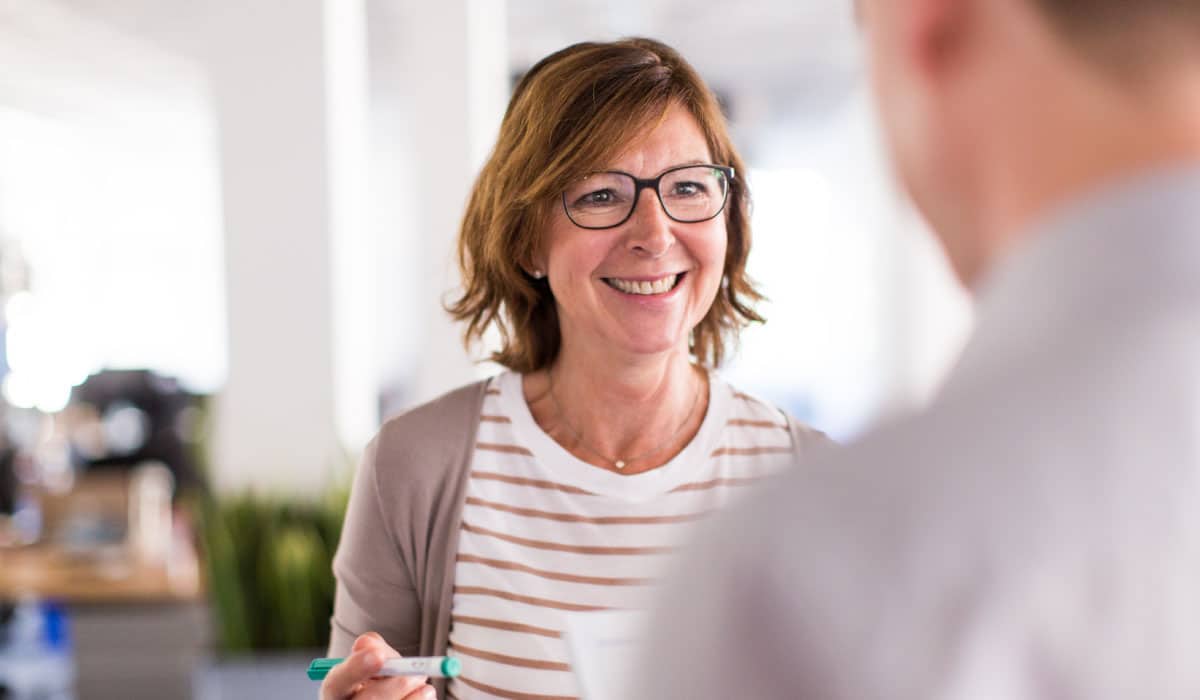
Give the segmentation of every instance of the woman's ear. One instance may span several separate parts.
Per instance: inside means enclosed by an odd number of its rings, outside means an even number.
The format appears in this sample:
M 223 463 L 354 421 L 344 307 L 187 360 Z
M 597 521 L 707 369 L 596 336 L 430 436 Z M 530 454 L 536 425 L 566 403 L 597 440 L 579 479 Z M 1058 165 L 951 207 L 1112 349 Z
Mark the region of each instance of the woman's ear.
M 533 255 L 521 265 L 525 272 L 531 277 L 536 280 L 540 280 L 546 277 L 546 271 L 547 267 L 543 256 L 539 255 Z

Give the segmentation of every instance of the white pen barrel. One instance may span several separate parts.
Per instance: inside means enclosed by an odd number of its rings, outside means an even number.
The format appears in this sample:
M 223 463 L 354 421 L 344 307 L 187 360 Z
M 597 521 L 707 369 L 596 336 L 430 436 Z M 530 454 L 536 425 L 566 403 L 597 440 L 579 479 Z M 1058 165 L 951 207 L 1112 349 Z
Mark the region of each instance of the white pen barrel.
M 442 677 L 450 674 L 443 672 L 447 665 L 447 657 L 412 657 L 388 659 L 383 666 L 382 673 L 388 675 L 424 675 L 434 677 Z M 454 659 L 450 659 L 451 665 L 458 666 Z

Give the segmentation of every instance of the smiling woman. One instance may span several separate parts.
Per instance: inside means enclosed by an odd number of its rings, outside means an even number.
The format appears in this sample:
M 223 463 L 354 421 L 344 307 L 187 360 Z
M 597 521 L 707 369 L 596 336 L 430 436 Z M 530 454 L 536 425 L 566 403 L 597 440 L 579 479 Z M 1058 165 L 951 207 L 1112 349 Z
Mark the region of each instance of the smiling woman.
M 652 187 L 666 216 L 679 222 L 713 219 L 720 212 L 728 251 L 717 271 L 728 283 L 706 305 L 706 312 L 695 327 L 688 347 L 703 364 L 719 365 L 726 347 L 743 325 L 763 320 L 752 307 L 761 297 L 744 272 L 750 245 L 749 192 L 736 175 L 746 171 L 731 141 L 718 102 L 691 66 L 670 48 L 648 40 L 578 44 L 545 58 L 525 75 L 512 98 L 496 148 L 477 181 L 464 220 L 459 252 L 466 291 L 450 312 L 467 323 L 467 339 L 476 339 L 495 322 L 504 341 L 494 360 L 522 373 L 546 367 L 557 355 L 562 336 L 546 282 L 532 288 L 529 273 L 537 270 L 555 222 L 565 217 L 583 229 L 603 229 L 622 224 L 639 210 L 634 206 L 648 183 L 635 178 L 661 176 L 669 187 L 681 185 L 671 171 L 674 166 L 717 164 L 722 191 L 706 217 L 669 214 L 681 194 Z M 580 196 L 599 193 L 626 217 L 583 215 Z M 641 172 L 601 172 L 628 170 L 622 163 L 636 164 Z M 638 147 L 661 149 L 655 153 L 637 153 Z M 699 172 L 709 178 L 714 177 L 712 166 Z M 662 165 L 640 159 L 657 157 Z M 604 179 L 594 188 L 589 182 Z
M 713 94 L 679 53 L 652 39 L 576 44 L 545 58 L 525 75 L 512 98 L 494 151 L 478 178 L 462 223 L 459 253 L 465 289 L 449 312 L 465 323 L 468 344 L 496 326 L 502 343 L 493 358 L 511 371 L 443 397 L 385 424 L 359 469 L 334 567 L 338 582 L 330 655 L 354 657 L 324 681 L 324 697 L 344 697 L 375 685 L 397 697 L 421 698 L 427 691 L 411 681 L 373 680 L 379 655 L 450 655 L 462 660 L 462 672 L 446 689 L 450 697 L 571 698 L 579 694 L 561 633 L 571 612 L 645 608 L 654 583 L 697 521 L 825 442 L 824 436 L 722 381 L 714 371 L 742 326 L 761 320 L 752 307 L 760 297 L 745 273 L 750 241 L 743 167 Z

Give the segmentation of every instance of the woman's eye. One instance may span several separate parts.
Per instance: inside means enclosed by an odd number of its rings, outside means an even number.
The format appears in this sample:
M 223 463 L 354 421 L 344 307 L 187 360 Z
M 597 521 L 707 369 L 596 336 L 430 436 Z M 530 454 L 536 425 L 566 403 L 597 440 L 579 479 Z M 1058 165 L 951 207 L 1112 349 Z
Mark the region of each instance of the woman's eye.
M 696 196 L 705 194 L 707 190 L 703 184 L 696 182 L 679 182 L 674 185 L 672 189 L 672 195 L 685 197 Z
M 600 206 L 612 204 L 617 200 L 615 193 L 609 189 L 601 189 L 583 195 L 577 199 L 576 206 Z

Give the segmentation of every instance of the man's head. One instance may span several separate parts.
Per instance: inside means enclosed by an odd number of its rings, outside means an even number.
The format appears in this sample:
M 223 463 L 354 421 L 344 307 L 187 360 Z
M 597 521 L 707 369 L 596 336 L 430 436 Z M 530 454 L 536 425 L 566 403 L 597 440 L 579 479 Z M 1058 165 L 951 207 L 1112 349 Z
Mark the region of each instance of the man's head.
M 870 49 L 873 84 L 893 160 L 902 183 L 935 230 L 959 278 L 971 287 L 1032 221 L 1055 206 L 1107 180 L 1171 161 L 1200 158 L 1200 0 L 858 0 L 858 11 Z
M 1155 63 L 1170 59 L 1182 48 L 1200 43 L 1200 2 L 1194 0 L 1028 0 L 1059 36 L 1073 46 L 1087 59 L 1116 73 L 1125 73 L 1127 78 L 1135 80 L 1138 70 L 1153 69 Z

